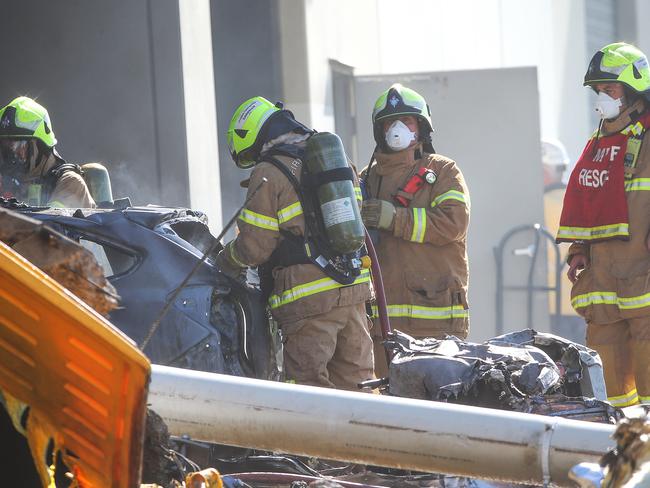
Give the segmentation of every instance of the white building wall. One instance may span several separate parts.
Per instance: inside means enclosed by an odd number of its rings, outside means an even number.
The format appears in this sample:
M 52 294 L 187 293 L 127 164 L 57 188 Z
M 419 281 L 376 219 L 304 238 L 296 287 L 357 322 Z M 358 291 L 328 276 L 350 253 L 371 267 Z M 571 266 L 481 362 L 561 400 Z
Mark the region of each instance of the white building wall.
M 540 121 L 542 137 L 561 139 L 565 143 L 573 160 L 578 156 L 591 129 L 589 120 L 588 93 L 582 86 L 582 77 L 592 53 L 586 53 L 585 0 L 530 0 L 523 2 L 516 0 L 401 0 L 397 2 L 382 0 L 305 0 L 305 13 L 311 124 L 320 130 L 334 130 L 334 122 L 329 59 L 335 59 L 355 68 L 355 74 L 381 74 L 529 66 L 537 66 L 540 97 Z M 508 93 L 485 93 L 486 97 L 507 97 Z
M 210 6 L 208 0 L 195 0 L 191 2 L 179 1 L 179 13 L 182 53 L 183 85 L 184 91 L 190 201 L 192 208 L 204 211 L 208 215 L 210 230 L 216 234 L 221 230 L 222 222 L 216 112 L 212 48 L 210 24 Z

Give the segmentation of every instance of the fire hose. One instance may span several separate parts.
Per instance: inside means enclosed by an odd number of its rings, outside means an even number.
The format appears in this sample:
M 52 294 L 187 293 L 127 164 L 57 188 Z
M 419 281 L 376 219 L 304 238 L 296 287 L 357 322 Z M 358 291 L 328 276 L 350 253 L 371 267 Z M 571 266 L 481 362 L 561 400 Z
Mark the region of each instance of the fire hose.
M 382 337 L 384 341 L 388 340 L 388 336 L 391 331 L 391 327 L 388 313 L 385 293 L 382 275 L 378 258 L 371 238 L 366 228 L 366 236 L 365 240 L 366 246 L 371 262 L 371 272 L 372 280 L 375 290 L 379 322 L 381 327 Z M 386 360 L 389 365 L 393 356 L 392 352 L 385 348 Z

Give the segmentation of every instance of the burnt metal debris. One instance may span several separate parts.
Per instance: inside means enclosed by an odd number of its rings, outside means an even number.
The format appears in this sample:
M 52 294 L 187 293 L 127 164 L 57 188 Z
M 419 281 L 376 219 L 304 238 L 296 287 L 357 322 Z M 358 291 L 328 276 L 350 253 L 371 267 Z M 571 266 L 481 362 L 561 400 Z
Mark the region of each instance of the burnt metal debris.
M 203 213 L 189 209 L 152 206 L 102 209 L 62 209 L 17 206 L 14 202 L 3 202 L 16 211 L 39 221 L 88 249 L 102 266 L 106 280 L 113 286 L 120 297 L 120 306 L 110 313 L 110 321 L 137 343 L 141 343 L 166 301 L 215 241 L 207 225 L 207 219 Z M 184 368 L 264 379 L 278 379 L 279 372 L 274 349 L 277 341 L 259 289 L 236 281 L 220 273 L 213 260 L 220 249 L 218 244 L 211 255 L 199 268 L 179 294 L 144 351 L 153 363 Z
M 389 368 L 388 393 L 398 396 L 439 401 L 553 416 L 610 423 L 622 418 L 621 409 L 614 408 L 605 401 L 605 390 L 600 359 L 596 353 L 584 346 L 553 335 L 527 329 L 493 338 L 481 344 L 464 341 L 450 335 L 443 339 L 415 339 L 399 331 L 394 331 L 386 345 L 395 353 Z
M 387 345 L 396 354 L 390 366 L 386 393 L 393 395 L 601 422 L 613 422 L 621 418 L 621 411 L 604 402 L 605 393 L 600 360 L 594 351 L 562 338 L 528 329 L 496 337 L 480 345 L 454 338 L 416 340 L 396 330 Z M 103 275 L 92 278 L 120 298 L 120 307 L 109 312 L 111 321 L 135 341 L 140 342 L 167 299 L 214 241 L 203 213 L 183 208 L 139 207 L 81 210 L 29 207 L 14 201 L 0 201 L 0 205 L 38 220 L 89 250 L 102 266 Z M 276 338 L 259 290 L 221 275 L 214 262 L 218 246 L 181 292 L 145 351 L 153 362 L 178 367 L 266 379 L 279 379 Z M 356 465 L 333 465 L 327 461 L 292 457 L 168 437 L 164 424 L 151 412 L 148 425 L 150 481 L 172 486 L 174 479 L 199 467 L 217 466 L 223 473 L 231 473 L 232 486 L 247 486 L 265 473 L 294 475 L 295 482 L 314 487 L 316 481 L 338 486 L 430 486 L 479 487 L 499 485 L 462 478 L 363 467 Z M 266 480 L 271 487 L 280 478 L 271 476 Z

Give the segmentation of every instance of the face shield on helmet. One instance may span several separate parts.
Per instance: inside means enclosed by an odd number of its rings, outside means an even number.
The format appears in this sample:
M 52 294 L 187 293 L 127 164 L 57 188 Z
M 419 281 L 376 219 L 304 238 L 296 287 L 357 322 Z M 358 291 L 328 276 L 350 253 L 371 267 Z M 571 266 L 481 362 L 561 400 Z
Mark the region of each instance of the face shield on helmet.
M 15 177 L 23 176 L 27 175 L 30 169 L 30 162 L 32 158 L 30 143 L 28 140 L 4 139 L 0 139 L 0 174 L 4 176 Z
M 58 142 L 51 127 L 49 115 L 46 109 L 31 98 L 25 97 L 18 97 L 0 110 L 0 173 L 4 176 L 18 177 L 27 176 L 41 164 L 47 154 L 53 152 L 60 159 L 54 148 Z
M 416 117 L 419 127 L 419 138 L 424 144 L 425 151 L 430 152 L 434 152 L 431 142 L 431 135 L 433 131 L 430 115 L 430 110 L 424 98 L 414 90 L 404 87 L 400 84 L 394 84 L 378 98 L 373 109 L 372 117 L 374 138 L 378 146 L 384 150 L 389 148 L 386 141 L 383 126 L 383 122 L 388 119 L 409 115 Z
M 622 84 L 631 90 L 644 96 L 650 101 L 650 70 L 647 59 L 643 52 L 634 46 L 623 42 L 618 42 L 606 46 L 595 53 L 590 62 L 585 76 L 583 85 L 593 87 L 597 84 L 616 82 Z

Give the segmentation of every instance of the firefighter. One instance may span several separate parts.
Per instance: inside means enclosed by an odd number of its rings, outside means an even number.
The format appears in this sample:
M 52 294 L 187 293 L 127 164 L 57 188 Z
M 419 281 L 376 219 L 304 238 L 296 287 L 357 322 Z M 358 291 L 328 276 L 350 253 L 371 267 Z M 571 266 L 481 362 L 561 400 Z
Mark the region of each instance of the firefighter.
M 650 71 L 646 56 L 636 47 L 620 42 L 605 46 L 593 55 L 584 78 L 584 85 L 592 88 L 597 95 L 594 108 L 601 118 L 600 124 L 588 142 L 570 177 L 565 195 L 557 238 L 557 242 L 572 242 L 568 252 L 568 276 L 572 284 L 572 306 L 587 322 L 587 344 L 601 355 L 609 401 L 618 407 L 650 402 L 650 213 L 650 183 L 650 109 Z
M 362 215 L 366 228 L 377 230 L 374 240 L 383 275 L 389 315 L 392 327 L 417 338 L 431 337 L 443 338 L 448 334 L 465 339 L 469 330 L 469 314 L 467 298 L 468 268 L 466 241 L 470 210 L 469 194 L 461 171 L 453 160 L 435 153 L 431 141 L 432 127 L 429 108 L 424 98 L 416 92 L 396 83 L 377 99 L 371 116 L 376 147 L 372 162 L 362 173 L 364 196 Z M 375 346 L 376 376 L 386 376 L 387 370 L 379 326 L 372 328 Z
M 248 186 L 249 193 L 256 191 L 239 217 L 237 238 L 228 243 L 218 257 L 218 264 L 226 274 L 238 278 L 246 267 L 258 267 L 263 292 L 267 294 L 271 313 L 281 329 L 284 343 L 284 366 L 287 379 L 302 384 L 351 390 L 358 390 L 357 383 L 373 378 L 373 347 L 364 303 L 370 298 L 369 273 L 365 269 L 347 286 L 330 277 L 305 254 L 302 238 L 312 222 L 306 222 L 303 210 L 308 203 L 299 197 L 303 176 L 303 161 L 308 140 L 315 132 L 296 120 L 291 112 L 259 96 L 245 101 L 234 113 L 227 134 L 229 149 L 237 167 L 253 169 Z M 351 184 L 351 204 L 356 205 L 354 188 Z
M 0 174 L 2 178 L 1 192 L 3 197 L 14 197 L 35 206 L 44 205 L 60 207 L 70 207 L 87 208 L 94 207 L 95 203 L 83 178 L 81 168 L 75 164 L 67 163 L 59 154 L 56 149 L 57 140 L 53 131 L 48 112 L 45 108 L 29 97 L 18 97 L 0 110 Z

